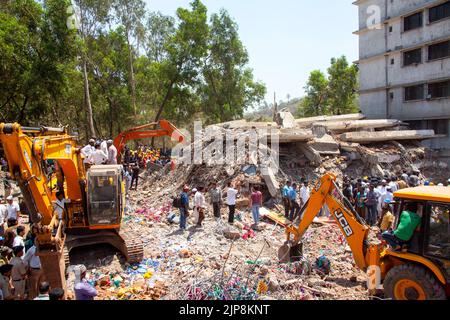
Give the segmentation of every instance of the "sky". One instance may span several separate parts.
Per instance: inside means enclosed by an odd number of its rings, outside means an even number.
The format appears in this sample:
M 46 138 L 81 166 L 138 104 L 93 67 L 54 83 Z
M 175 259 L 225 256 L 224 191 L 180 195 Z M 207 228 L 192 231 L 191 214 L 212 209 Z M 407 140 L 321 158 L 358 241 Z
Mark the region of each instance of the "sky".
M 329 65 L 331 58 L 346 55 L 350 63 L 358 59 L 358 37 L 352 33 L 358 29 L 358 10 L 351 0 L 201 0 L 207 6 L 209 14 L 218 12 L 222 8 L 226 9 L 239 26 L 239 34 L 244 45 L 248 50 L 250 58 L 249 66 L 253 69 L 255 78 L 265 83 L 267 87 L 266 102 L 271 103 L 274 99 L 274 91 L 278 100 L 286 101 L 288 93 L 291 98 L 301 97 L 304 93 L 304 87 L 312 70 L 320 69 L 325 72 Z M 174 15 L 177 7 L 188 7 L 190 0 L 145 0 L 148 10 L 161 12 L 167 15 Z

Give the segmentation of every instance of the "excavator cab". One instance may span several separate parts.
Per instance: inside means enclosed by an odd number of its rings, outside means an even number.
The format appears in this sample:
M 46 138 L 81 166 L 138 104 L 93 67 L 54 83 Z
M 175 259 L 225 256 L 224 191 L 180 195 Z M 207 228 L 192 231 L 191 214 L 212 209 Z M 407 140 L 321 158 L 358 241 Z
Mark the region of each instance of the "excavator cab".
M 87 174 L 87 192 L 88 220 L 90 229 L 119 228 L 123 212 L 124 199 L 122 171 L 124 169 L 119 165 L 111 165 L 109 166 L 95 166 L 91 167 Z

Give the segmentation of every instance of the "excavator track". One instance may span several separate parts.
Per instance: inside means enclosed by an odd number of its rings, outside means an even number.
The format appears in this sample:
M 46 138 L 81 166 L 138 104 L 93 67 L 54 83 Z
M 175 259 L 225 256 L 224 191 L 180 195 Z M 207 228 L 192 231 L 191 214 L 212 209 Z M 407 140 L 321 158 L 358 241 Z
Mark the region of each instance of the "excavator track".
M 135 263 L 140 263 L 143 259 L 144 255 L 143 246 L 142 240 L 138 237 L 132 237 L 122 234 L 120 234 L 125 243 L 126 250 L 127 254 L 127 257 L 125 257 L 128 263 L 132 264 Z

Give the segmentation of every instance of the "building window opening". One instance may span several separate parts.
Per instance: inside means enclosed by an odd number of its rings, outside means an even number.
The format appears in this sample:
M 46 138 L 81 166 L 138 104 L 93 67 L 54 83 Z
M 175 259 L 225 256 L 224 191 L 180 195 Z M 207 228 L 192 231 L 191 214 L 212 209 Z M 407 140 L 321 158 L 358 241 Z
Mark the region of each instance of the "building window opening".
M 432 60 L 450 57 L 450 40 L 448 41 L 447 41 L 428 46 L 428 60 Z
M 450 97 L 450 80 L 447 81 L 428 84 L 428 96 L 432 99 L 442 98 L 446 98 Z
M 403 53 L 404 59 L 404 66 L 409 66 L 409 65 L 422 63 L 422 49 L 420 48 L 418 49 L 417 49 L 409 51 Z
M 429 22 L 431 23 L 450 17 L 450 1 L 448 1 L 440 5 L 433 7 L 429 9 Z
M 424 84 L 420 84 L 422 85 L 417 85 L 413 86 L 405 87 L 405 101 L 409 101 L 420 100 L 424 99 L 424 88 L 425 88 Z
M 411 30 L 422 27 L 423 25 L 423 12 L 418 12 L 418 13 L 408 16 L 404 18 L 404 30 L 405 32 Z

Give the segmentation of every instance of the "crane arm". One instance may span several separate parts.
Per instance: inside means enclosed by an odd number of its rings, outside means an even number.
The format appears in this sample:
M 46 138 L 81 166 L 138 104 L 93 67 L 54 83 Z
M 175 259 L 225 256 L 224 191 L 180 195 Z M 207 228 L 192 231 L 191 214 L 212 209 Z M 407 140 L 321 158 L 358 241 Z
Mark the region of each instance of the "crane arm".
M 185 140 L 184 136 L 173 124 L 166 120 L 161 120 L 156 123 L 152 123 L 141 126 L 136 127 L 121 133 L 114 139 L 114 145 L 117 149 L 119 155 L 121 154 L 127 142 L 133 140 L 149 138 L 167 136 L 181 143 Z M 160 129 L 153 129 L 159 125 Z
M 56 160 L 64 174 L 67 185 L 67 194 L 69 199 L 76 200 L 82 199 L 82 190 L 79 182 L 84 179 L 85 175 L 81 157 L 76 146 L 76 139 L 60 129 L 39 130 L 39 128 L 25 128 L 16 123 L 12 124 L 0 123 L 0 141 L 3 147 L 11 175 L 19 184 L 32 219 L 36 221 L 39 213 L 41 217 L 40 224 L 46 226 L 50 226 L 54 216 L 54 208 L 52 202 L 54 195 L 49 187 L 50 181 L 44 169 L 44 160 Z
M 324 204 L 327 204 L 331 214 L 336 221 L 342 232 L 345 236 L 348 243 L 353 253 L 353 256 L 358 267 L 364 270 L 367 268 L 365 244 L 370 228 L 358 214 L 352 210 L 349 205 L 345 205 L 345 200 L 341 201 L 338 197 L 345 199 L 340 193 L 335 183 L 336 177 L 332 174 L 326 174 L 321 179 L 314 187 L 311 193 L 311 196 L 307 204 L 303 209 L 303 215 L 298 227 L 294 225 L 289 225 L 286 229 L 288 240 L 294 245 L 298 244 Z

